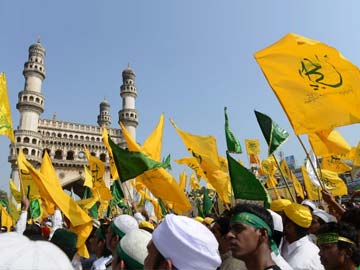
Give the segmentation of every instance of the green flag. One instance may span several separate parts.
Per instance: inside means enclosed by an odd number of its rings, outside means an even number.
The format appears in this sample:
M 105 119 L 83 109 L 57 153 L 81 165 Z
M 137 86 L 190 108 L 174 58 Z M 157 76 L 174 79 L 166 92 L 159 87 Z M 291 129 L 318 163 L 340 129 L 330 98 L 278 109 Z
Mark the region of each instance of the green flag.
M 88 211 L 89 216 L 90 216 L 95 219 L 99 218 L 98 217 L 98 203 L 95 203 Z M 93 197 L 93 195 L 90 188 L 86 186 L 85 187 L 83 197 L 83 199 L 85 199 Z
M 203 211 L 202 211 L 204 216 L 205 216 L 209 215 L 214 204 L 209 195 L 209 190 L 206 188 L 204 188 L 203 199 Z
M 260 181 L 256 177 L 253 173 L 249 172 L 247 168 L 244 167 L 240 164 L 227 153 L 227 156 L 229 172 L 231 182 L 234 193 L 234 197 L 237 199 L 249 200 L 264 201 L 264 206 L 268 208 L 270 204 L 271 200 L 268 193 L 265 188 Z
M 289 136 L 288 132 L 283 129 L 276 124 L 270 117 L 257 111 L 255 111 L 255 113 L 256 117 L 261 129 L 266 141 L 267 142 L 269 147 L 268 154 L 269 156 L 273 154 L 274 151 L 281 145 L 286 141 Z
M 111 186 L 111 190 L 113 198 L 113 200 L 111 200 L 111 205 L 118 205 L 124 197 L 124 194 L 120 184 L 118 180 L 115 180 Z
M 121 182 L 124 182 L 128 180 L 132 179 L 148 170 L 161 167 L 165 168 L 169 168 L 169 159 L 165 160 L 168 162 L 158 162 L 152 159 L 148 156 L 141 152 L 135 152 L 120 148 L 120 147 L 113 142 L 109 135 L 109 144 L 112 150 L 116 167 L 118 171 Z
M 36 200 L 32 200 L 30 203 L 29 210 L 30 208 L 30 214 L 31 218 L 36 219 L 40 217 L 41 217 L 42 213 L 41 209 L 41 205 L 39 199 L 34 199 Z
M 233 134 L 230 130 L 229 128 L 227 112 L 227 107 L 224 108 L 225 118 L 225 134 L 227 146 L 228 151 L 232 153 L 242 153 L 242 151 L 241 146 L 239 141 Z

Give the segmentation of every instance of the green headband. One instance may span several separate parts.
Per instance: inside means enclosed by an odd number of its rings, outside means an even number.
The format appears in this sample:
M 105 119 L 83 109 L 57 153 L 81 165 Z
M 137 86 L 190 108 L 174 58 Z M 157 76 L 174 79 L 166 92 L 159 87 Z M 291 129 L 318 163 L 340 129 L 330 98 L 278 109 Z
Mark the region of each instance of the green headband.
M 103 240 L 105 240 L 106 237 L 105 236 L 100 228 L 98 228 L 95 232 L 96 235 L 98 239 Z
M 353 245 L 356 246 L 355 242 L 345 237 L 340 236 L 336 233 L 326 233 L 318 235 L 317 240 L 317 244 L 323 244 L 336 243 L 340 241 L 348 243 Z
M 120 241 L 119 244 L 117 246 L 117 254 L 119 259 L 124 261 L 126 265 L 127 269 L 143 269 L 144 267 L 144 265 L 138 262 L 134 259 L 125 253 L 121 246 Z
M 120 237 L 122 237 L 126 234 L 118 228 L 114 223 L 113 221 L 111 224 L 111 227 L 114 233 Z
M 231 223 L 241 223 L 259 229 L 265 228 L 268 233 L 270 239 L 271 249 L 277 256 L 279 253 L 278 248 L 275 242 L 272 238 L 272 231 L 269 225 L 262 219 L 256 215 L 248 212 L 242 212 L 234 214 L 231 218 Z

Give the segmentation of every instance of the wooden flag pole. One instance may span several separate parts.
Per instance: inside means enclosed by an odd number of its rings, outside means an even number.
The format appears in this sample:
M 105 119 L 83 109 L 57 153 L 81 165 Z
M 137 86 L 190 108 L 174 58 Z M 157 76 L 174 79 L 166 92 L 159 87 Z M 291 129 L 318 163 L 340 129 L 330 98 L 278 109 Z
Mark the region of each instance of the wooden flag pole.
M 309 154 L 304 145 L 300 137 L 298 136 L 300 135 L 296 135 L 296 136 L 298 139 L 302 147 L 306 154 L 307 159 L 308 159 L 315 174 L 317 178 L 317 179 L 319 182 L 322 189 L 326 190 L 326 189 L 323 183 L 320 179 L 313 163 L 310 158 Z
M 294 202 L 296 202 L 296 200 L 293 195 L 291 191 L 287 181 L 284 175 L 283 174 L 283 173 L 277 159 L 276 158 L 274 154 L 272 154 L 273 157 L 275 161 L 279 171 L 283 179 L 288 190 L 293 201 Z

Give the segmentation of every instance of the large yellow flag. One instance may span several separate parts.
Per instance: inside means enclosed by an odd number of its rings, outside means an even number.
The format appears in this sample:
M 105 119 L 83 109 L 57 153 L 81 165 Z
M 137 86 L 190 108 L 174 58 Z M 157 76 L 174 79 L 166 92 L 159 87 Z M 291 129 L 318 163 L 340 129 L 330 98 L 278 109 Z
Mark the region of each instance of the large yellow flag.
M 345 182 L 339 177 L 337 173 L 330 171 L 322 169 L 321 174 L 322 180 L 328 191 L 332 193 L 333 196 L 338 196 L 347 195 L 348 193 L 347 186 Z
M 315 186 L 310 179 L 307 171 L 305 167 L 303 166 L 301 166 L 301 171 L 303 176 L 305 188 L 307 194 L 307 198 L 311 200 L 317 200 L 321 199 L 321 194 L 319 191 L 319 187 Z M 320 199 L 319 197 L 320 195 Z
M 351 147 L 338 131 L 334 130 L 330 131 L 331 130 L 325 130 L 314 133 L 309 134 L 309 141 L 311 145 L 313 150 L 317 156 L 323 156 L 321 157 L 332 155 L 348 153 L 351 149 Z
M 40 197 L 38 187 L 34 181 L 33 180 L 27 168 L 24 164 L 26 160 L 25 156 L 23 153 L 22 149 L 20 149 L 17 159 L 17 162 L 19 173 L 21 185 L 20 186 L 21 190 L 21 194 L 25 194 L 24 195 L 29 197 L 30 200 L 36 199 Z
M 259 155 L 260 153 L 260 143 L 258 139 L 245 139 L 246 150 L 248 155 Z
M 86 248 L 85 242 L 92 230 L 92 220 L 69 195 L 64 192 L 62 188 L 58 179 L 50 179 L 46 177 L 32 166 L 29 162 L 25 160 L 24 164 L 28 170 L 29 173 L 41 192 L 41 197 L 49 201 L 54 203 L 69 220 L 71 224 L 70 229 L 72 231 L 78 235 L 77 245 L 78 251 L 81 256 L 88 258 L 89 256 L 88 252 Z M 46 150 L 43 159 L 43 163 L 45 162 L 51 165 L 51 161 Z M 53 166 L 45 166 L 50 170 Z M 53 171 L 48 174 L 53 176 Z
M 291 180 L 293 184 L 295 191 L 296 195 L 300 197 L 302 198 L 300 199 L 304 199 L 305 198 L 303 188 L 301 184 L 297 178 L 294 173 L 290 172 L 291 176 Z
M 112 150 L 109 144 L 108 139 L 108 133 L 106 128 L 103 128 L 102 137 L 103 142 L 106 148 L 109 155 L 110 172 L 111 172 L 112 179 L 115 180 L 119 179 L 119 177 L 116 166 L 114 162 L 114 160 Z
M 96 157 L 91 155 L 87 149 L 88 148 L 84 147 L 84 151 L 89 163 L 91 175 L 92 175 L 93 187 L 93 193 L 97 193 L 99 196 L 101 200 L 111 200 L 112 196 L 110 191 L 106 186 L 104 180 L 105 165 L 101 160 Z
M 274 44 L 254 54 L 255 58 L 262 70 L 268 82 L 273 90 L 286 113 L 296 134 L 312 133 L 322 130 L 331 130 L 336 127 L 360 122 L 360 76 L 359 69 L 349 61 L 342 56 L 336 49 L 318 41 L 307 38 L 296 34 L 290 33 Z
M 10 141 L 15 144 L 14 134 L 12 126 L 12 121 L 10 108 L 7 90 L 7 87 L 5 73 L 0 73 L 0 135 L 4 135 L 9 137 Z
M 323 169 L 338 173 L 342 173 L 353 170 L 352 169 L 352 168 L 344 163 L 339 156 L 332 155 L 330 156 L 326 156 L 322 158 L 321 165 L 322 169 Z
M 141 147 L 142 151 L 149 155 L 151 158 L 159 162 L 161 161 L 162 140 L 163 136 L 164 122 L 164 114 L 161 114 L 159 121 L 156 127 L 153 132 L 149 135 Z
M 230 199 L 228 195 L 228 186 L 230 182 L 229 175 L 222 171 L 221 166 L 219 160 L 216 142 L 216 138 L 213 136 L 206 136 L 194 135 L 184 131 L 178 128 L 175 123 L 171 120 L 172 124 L 181 138 L 187 149 L 197 160 L 206 177 L 205 179 L 214 187 L 220 198 L 222 200 L 226 203 L 230 203 Z
M 174 179 L 165 169 L 161 168 L 157 168 L 150 170 L 146 171 L 135 179 L 145 185 L 148 189 L 156 198 L 160 198 L 170 204 L 173 204 L 173 210 L 177 213 L 183 213 L 191 209 L 191 205 L 183 190 L 181 190 L 179 186 Z M 141 148 L 131 136 L 126 129 L 122 123 L 120 123 L 122 130 L 123 136 L 127 143 L 128 147 L 130 151 L 134 151 L 141 152 Z

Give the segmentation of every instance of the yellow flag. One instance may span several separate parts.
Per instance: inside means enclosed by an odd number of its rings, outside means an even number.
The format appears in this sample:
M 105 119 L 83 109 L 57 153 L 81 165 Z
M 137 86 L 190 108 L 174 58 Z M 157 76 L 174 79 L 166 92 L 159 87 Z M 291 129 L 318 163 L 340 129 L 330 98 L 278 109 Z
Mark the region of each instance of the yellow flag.
M 260 167 L 261 166 L 260 157 L 258 155 L 250 154 L 249 156 L 249 160 L 250 164 L 256 164 Z
M 12 125 L 12 121 L 10 107 L 8 96 L 6 80 L 5 73 L 0 73 L 0 135 L 4 135 L 9 137 L 10 141 L 15 144 L 14 134 Z
M 195 190 L 200 189 L 200 185 L 198 180 L 197 180 L 195 175 L 193 172 L 190 176 L 190 185 L 192 190 Z
M 338 131 L 334 130 L 330 131 L 331 130 L 325 130 L 314 133 L 309 134 L 309 141 L 311 145 L 313 150 L 317 156 L 322 156 L 322 157 L 326 156 L 346 153 L 350 151 L 351 147 L 341 135 Z
M 269 156 L 267 159 L 262 161 L 261 164 L 261 170 L 262 174 L 269 176 L 273 176 L 275 174 L 276 170 L 276 163 L 273 157 L 274 156 Z
M 162 140 L 163 136 L 164 122 L 164 114 L 161 114 L 159 121 L 156 128 L 154 130 L 147 138 L 143 144 L 141 148 L 143 152 L 144 152 L 148 155 L 153 159 L 159 162 L 161 161 Z
M 274 44 L 258 52 L 254 55 L 266 78 L 276 95 L 287 115 L 291 123 L 296 134 L 312 133 L 322 130 L 330 130 L 336 127 L 360 122 L 360 76 L 359 69 L 349 61 L 342 56 L 336 49 L 318 41 L 290 33 Z
M 184 192 L 186 191 L 186 187 L 187 179 L 186 171 L 185 170 L 180 174 L 179 181 L 179 185 L 180 189 L 184 191 Z
M 154 208 L 155 215 L 159 221 L 160 220 L 163 218 L 163 217 L 161 208 L 157 200 L 158 199 L 153 198 L 146 193 L 148 192 L 143 191 L 139 191 L 139 194 L 147 200 L 151 202 L 153 204 Z
M 186 157 L 173 161 L 179 164 L 186 165 L 190 168 L 195 172 L 198 179 L 202 178 L 205 179 L 206 177 L 206 176 L 200 167 L 200 166 L 196 158 L 194 157 Z
M 13 221 L 12 218 L 7 212 L 5 208 L 1 205 L 0 206 L 0 214 L 1 226 L 6 226 L 8 233 L 13 225 Z
M 17 209 L 17 208 L 13 201 L 9 198 L 8 197 L 9 209 L 9 213 L 12 218 L 13 221 L 17 221 L 19 218 L 20 209 Z
M 84 165 L 84 179 L 85 177 L 84 183 L 83 185 L 91 189 L 93 189 L 93 178 L 90 170 Z
M 26 197 L 29 193 L 29 199 L 32 200 L 39 198 L 40 196 L 38 188 L 36 184 L 33 180 L 28 170 L 24 164 L 26 160 L 25 156 L 23 153 L 22 149 L 20 149 L 17 159 L 17 163 L 19 172 L 20 180 L 22 184 L 20 186 L 21 190 L 21 194 L 24 194 Z M 21 189 L 24 188 L 24 190 Z
M 281 159 L 280 166 L 281 170 L 285 177 L 291 181 L 292 181 L 291 174 L 291 172 L 287 164 L 285 159 L 283 159 L 282 161 Z
M 305 198 L 303 189 L 301 184 L 297 178 L 294 173 L 291 172 L 290 175 L 291 173 L 291 179 L 297 196 L 301 197 L 303 199 Z
M 145 185 L 148 189 L 156 198 L 160 198 L 165 201 L 169 204 L 173 204 L 173 210 L 177 213 L 182 213 L 188 211 L 191 207 L 190 203 L 184 192 L 180 188 L 173 177 L 163 168 L 158 168 L 146 171 L 135 179 Z M 130 151 L 134 151 L 141 152 L 142 150 L 140 146 L 136 142 L 130 135 L 122 123 L 120 123 L 125 141 L 126 140 L 128 147 Z
M 116 180 L 119 179 L 118 173 L 117 170 L 114 160 L 112 150 L 109 144 L 108 139 L 108 133 L 106 128 L 103 128 L 102 136 L 103 142 L 106 148 L 109 155 L 109 160 L 110 168 L 112 179 Z
M 337 173 L 330 171 L 322 169 L 321 172 L 322 180 L 328 191 L 332 193 L 333 196 L 338 196 L 347 195 L 348 193 L 347 186 L 345 182 L 339 177 Z
M 172 124 L 181 138 L 187 149 L 197 160 L 206 177 L 205 179 L 214 187 L 220 198 L 222 200 L 226 203 L 230 203 L 230 199 L 228 195 L 228 187 L 230 180 L 229 175 L 222 171 L 218 156 L 216 141 L 216 138 L 213 136 L 204 136 L 194 135 L 184 131 L 178 128 L 175 123 L 171 120 Z
M 307 194 L 307 198 L 311 200 L 317 200 L 321 199 L 321 194 L 319 191 L 319 187 L 318 187 L 314 185 L 313 184 L 308 175 L 306 168 L 303 166 L 301 166 L 301 169 L 304 181 L 305 189 Z M 320 194 L 320 199 L 319 197 Z
M 105 169 L 105 165 L 101 160 L 96 157 L 91 155 L 87 149 L 88 148 L 84 147 L 84 151 L 89 163 L 93 186 L 93 194 L 96 193 L 98 194 L 101 200 L 111 200 L 112 196 L 110 190 L 106 187 L 103 176 L 104 176 Z
M 322 169 L 323 169 L 338 173 L 342 173 L 353 170 L 352 169 L 352 168 L 344 163 L 341 159 L 340 157 L 333 155 L 329 156 L 327 156 L 322 158 L 322 162 L 321 165 Z
M 41 197 L 45 199 L 54 203 L 69 220 L 71 224 L 70 229 L 72 231 L 78 235 L 78 240 L 76 246 L 80 255 L 88 259 L 89 255 L 85 245 L 85 242 L 92 230 L 92 220 L 69 195 L 64 192 L 57 178 L 55 179 L 50 179 L 46 177 L 32 166 L 29 162 L 25 160 L 24 163 L 27 169 L 33 180 L 39 188 L 41 193 Z M 47 162 L 51 164 L 50 158 L 46 150 L 43 158 L 43 163 Z
M 260 153 L 260 143 L 258 139 L 245 139 L 246 150 L 248 155 L 259 155 Z
M 20 203 L 22 199 L 22 195 L 20 191 L 17 188 L 12 179 L 9 180 L 9 185 L 10 191 L 13 197 L 17 203 Z
M 356 166 L 360 166 L 360 140 L 356 148 L 355 147 L 353 151 L 351 151 L 353 154 L 353 164 Z
M 272 175 L 269 175 L 268 178 L 265 183 L 269 188 L 275 188 L 278 183 L 277 179 Z

